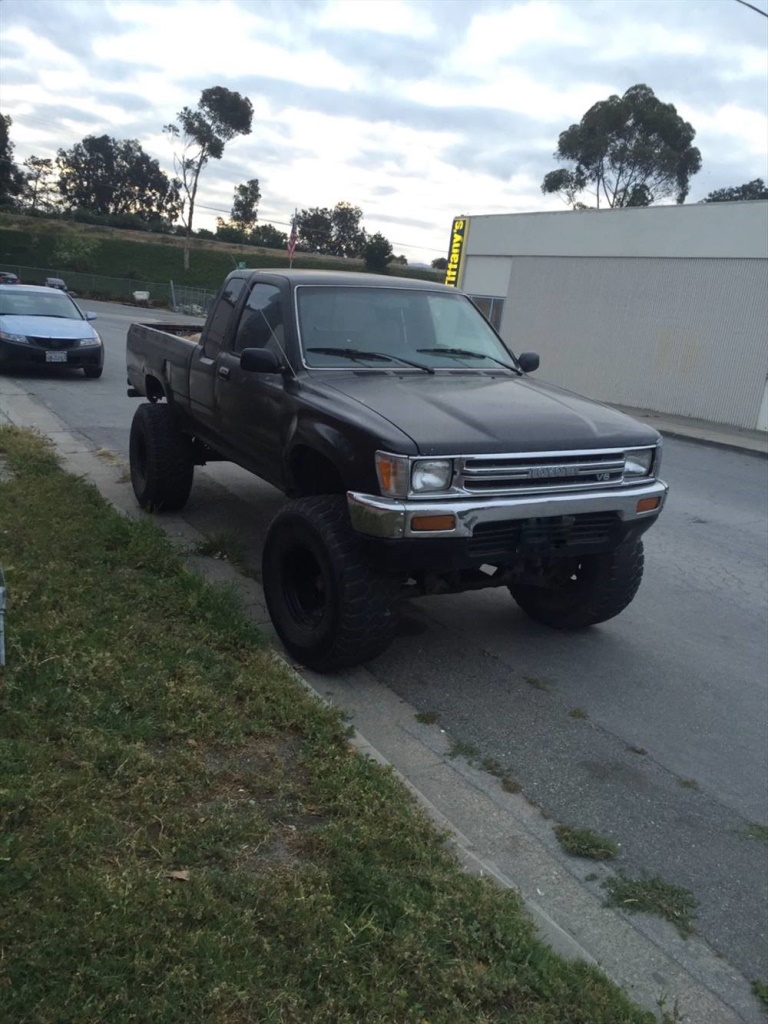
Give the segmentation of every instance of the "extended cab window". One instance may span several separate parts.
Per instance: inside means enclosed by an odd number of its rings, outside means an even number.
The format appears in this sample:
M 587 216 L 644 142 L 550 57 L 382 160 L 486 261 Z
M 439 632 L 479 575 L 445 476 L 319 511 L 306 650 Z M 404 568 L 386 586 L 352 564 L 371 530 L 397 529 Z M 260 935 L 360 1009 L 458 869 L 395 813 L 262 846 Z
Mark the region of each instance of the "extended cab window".
M 283 307 L 280 289 L 272 285 L 264 284 L 256 284 L 252 289 L 241 315 L 233 345 L 233 352 L 238 353 L 244 349 L 254 347 L 270 349 L 279 355 L 284 344 Z
M 207 327 L 204 348 L 205 357 L 215 358 L 221 348 L 231 323 L 234 309 L 242 292 L 245 282 L 243 278 L 233 278 L 227 282 L 211 313 Z

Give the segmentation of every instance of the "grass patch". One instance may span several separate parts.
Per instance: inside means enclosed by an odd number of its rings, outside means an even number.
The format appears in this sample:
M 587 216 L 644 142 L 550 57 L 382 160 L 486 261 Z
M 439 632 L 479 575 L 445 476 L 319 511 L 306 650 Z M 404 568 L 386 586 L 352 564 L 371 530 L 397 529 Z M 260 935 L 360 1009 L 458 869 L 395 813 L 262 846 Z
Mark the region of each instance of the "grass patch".
M 219 531 L 211 534 L 196 544 L 193 549 L 193 553 L 197 555 L 230 562 L 233 566 L 243 566 L 245 562 L 246 546 L 244 542 L 229 531 Z
M 575 707 L 568 712 L 569 716 L 576 719 L 587 720 L 589 716 L 586 710 L 580 707 Z
M 683 788 L 693 789 L 697 790 L 700 788 L 698 783 L 695 779 L 689 778 L 678 778 L 678 784 Z
M 95 451 L 95 455 L 112 466 L 123 466 L 124 464 L 122 459 L 115 452 L 110 449 L 100 448 Z
M 432 711 L 416 712 L 415 717 L 417 721 L 423 724 L 436 724 L 438 720 L 438 714 Z
M 686 937 L 694 931 L 691 918 L 699 903 L 687 889 L 666 882 L 657 876 L 645 879 L 632 879 L 619 875 L 605 881 L 603 885 L 608 891 L 607 905 L 618 907 L 630 912 L 643 912 L 661 916 L 675 925 L 682 936 Z
M 537 677 L 527 676 L 523 678 L 527 684 L 533 688 L 544 691 L 548 691 L 549 687 L 546 682 Z
M 471 761 L 476 759 L 479 755 L 479 750 L 475 745 L 469 742 L 461 740 L 453 740 L 447 755 L 453 758 L 460 757 Z
M 759 824 L 753 823 L 738 832 L 743 838 L 760 841 L 768 844 L 768 826 Z
M 612 840 L 586 828 L 579 828 L 567 825 L 560 825 L 555 828 L 555 835 L 564 851 L 573 856 L 588 858 L 596 860 L 605 860 L 615 857 L 619 851 L 618 845 Z
M 187 569 L 153 522 L 122 519 L 88 484 L 58 471 L 49 447 L 30 434 L 0 427 L 0 448 L 16 476 L 0 484 L 0 555 L 8 585 L 7 664 L 0 678 L 0 1018 L 19 1024 L 48 1021 L 106 1024 L 112 1022 L 312 1024 L 559 1024 L 565 1020 L 605 1024 L 653 1024 L 653 1015 L 640 1011 L 594 967 L 562 961 L 539 942 L 517 894 L 461 871 L 438 833 L 390 771 L 350 750 L 343 717 L 313 699 L 267 648 L 227 591 L 211 587 Z
M 752 984 L 752 992 L 763 1005 L 768 1009 L 768 984 L 758 981 L 754 981 Z
M 521 793 L 522 787 L 518 780 L 506 775 L 501 778 L 501 788 L 506 792 L 514 794 Z

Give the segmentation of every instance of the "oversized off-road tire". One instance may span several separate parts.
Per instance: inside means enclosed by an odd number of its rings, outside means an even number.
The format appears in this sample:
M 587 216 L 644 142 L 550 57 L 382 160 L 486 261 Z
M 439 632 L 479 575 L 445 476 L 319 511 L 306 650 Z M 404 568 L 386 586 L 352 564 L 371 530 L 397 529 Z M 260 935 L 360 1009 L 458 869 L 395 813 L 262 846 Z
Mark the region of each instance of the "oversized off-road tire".
M 629 605 L 637 593 L 643 574 L 644 556 L 642 539 L 623 544 L 612 552 L 576 557 L 564 563 L 558 581 L 552 586 L 512 585 L 509 589 L 516 602 L 529 617 L 541 623 L 560 629 L 577 629 L 603 622 L 616 616 Z
M 84 366 L 83 371 L 86 378 L 97 379 L 101 377 L 103 372 L 103 366 Z
M 132 421 L 129 447 L 131 480 L 137 500 L 144 510 L 159 512 L 180 510 L 186 503 L 192 486 L 194 474 L 194 455 L 191 439 L 179 430 L 171 408 L 166 404 L 143 403 L 137 409 Z
M 266 535 L 262 564 L 262 583 L 268 609 L 274 626 L 284 646 L 297 662 L 319 672 L 349 667 L 372 659 L 384 651 L 394 637 L 397 624 L 398 585 L 395 579 L 375 570 L 367 564 L 357 535 L 350 525 L 345 496 L 328 495 L 304 498 L 290 503 L 275 516 Z

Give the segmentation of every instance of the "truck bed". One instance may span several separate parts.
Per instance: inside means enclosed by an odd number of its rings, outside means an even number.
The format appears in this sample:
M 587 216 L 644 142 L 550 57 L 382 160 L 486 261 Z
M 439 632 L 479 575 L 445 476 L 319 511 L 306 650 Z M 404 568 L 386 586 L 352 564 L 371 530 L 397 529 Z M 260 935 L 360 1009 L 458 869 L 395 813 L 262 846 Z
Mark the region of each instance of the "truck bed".
M 200 341 L 202 329 L 193 324 L 135 323 L 129 326 L 127 352 L 127 367 L 129 383 L 142 395 L 147 395 L 146 379 L 148 375 L 168 383 L 173 394 L 183 402 L 189 401 L 189 368 L 193 353 Z

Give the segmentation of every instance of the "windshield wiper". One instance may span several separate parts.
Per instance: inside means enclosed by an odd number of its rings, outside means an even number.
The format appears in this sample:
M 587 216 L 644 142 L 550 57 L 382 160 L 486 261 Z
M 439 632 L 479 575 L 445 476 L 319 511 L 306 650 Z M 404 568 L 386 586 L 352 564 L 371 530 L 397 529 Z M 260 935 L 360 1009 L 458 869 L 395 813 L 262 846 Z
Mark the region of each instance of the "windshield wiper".
M 425 353 L 431 353 L 457 356 L 455 357 L 489 359 L 506 369 L 521 375 L 523 374 L 520 370 L 492 356 L 485 353 L 459 348 L 442 347 L 433 347 L 429 348 L 419 348 L 416 352 Z
M 402 357 L 373 351 L 369 351 L 355 348 L 333 347 L 310 347 L 305 350 L 309 352 L 330 355 L 339 355 L 353 360 L 386 361 L 394 361 L 406 364 L 431 374 L 435 372 L 431 367 Z

